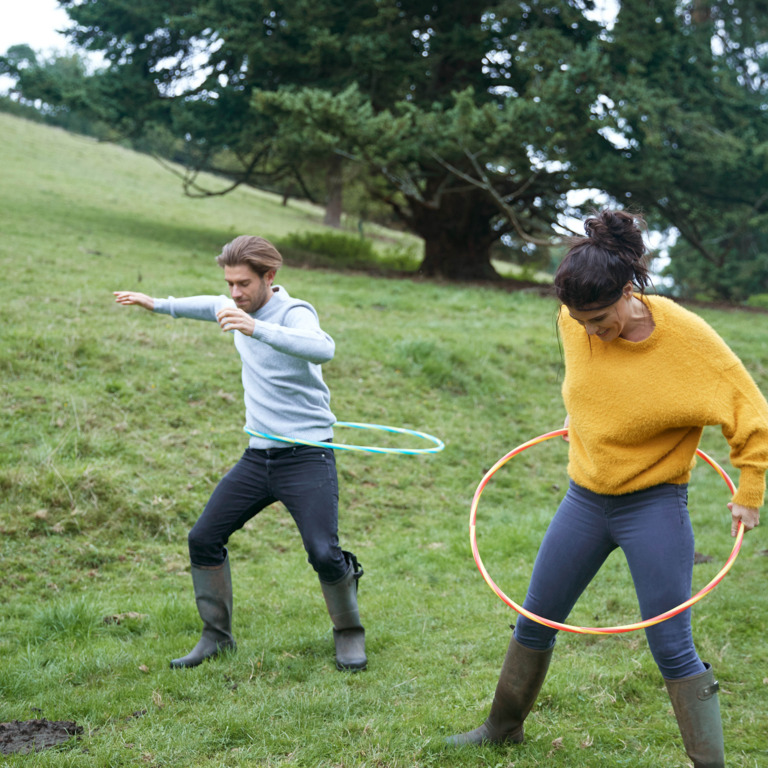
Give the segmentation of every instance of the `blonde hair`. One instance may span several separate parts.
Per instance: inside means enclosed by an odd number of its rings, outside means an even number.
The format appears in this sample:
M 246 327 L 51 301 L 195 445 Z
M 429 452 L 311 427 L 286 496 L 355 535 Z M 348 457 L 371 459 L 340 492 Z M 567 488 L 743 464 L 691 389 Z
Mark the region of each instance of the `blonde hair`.
M 244 264 L 249 266 L 257 275 L 262 276 L 271 270 L 277 271 L 282 265 L 282 256 L 270 242 L 262 237 L 243 235 L 237 237 L 223 247 L 222 252 L 216 258 L 218 265 L 222 267 Z

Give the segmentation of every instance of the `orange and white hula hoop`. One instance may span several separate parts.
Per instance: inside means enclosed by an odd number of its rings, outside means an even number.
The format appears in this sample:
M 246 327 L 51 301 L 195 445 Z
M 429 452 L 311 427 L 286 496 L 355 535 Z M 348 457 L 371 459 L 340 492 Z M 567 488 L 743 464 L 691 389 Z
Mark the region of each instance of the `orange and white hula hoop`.
M 479 555 L 476 537 L 476 520 L 478 504 L 484 488 L 495 473 L 512 458 L 531 447 L 552 438 L 567 435 L 567 429 L 559 429 L 536 437 L 518 446 L 504 456 L 487 472 L 478 486 L 471 504 L 470 521 L 469 525 L 471 546 L 475 562 L 485 581 L 501 599 L 518 613 L 540 624 L 556 629 L 579 634 L 591 634 L 596 635 L 624 633 L 645 628 L 657 624 L 682 612 L 700 600 L 714 588 L 727 574 L 734 562 L 741 547 L 745 530 L 742 521 L 739 525 L 734 546 L 724 566 L 714 578 L 703 588 L 689 599 L 674 608 L 649 619 L 628 625 L 605 627 L 584 627 L 561 623 L 544 618 L 529 611 L 511 599 L 497 586 L 488 573 Z M 732 494 L 736 492 L 736 488 L 728 475 L 721 466 L 701 450 L 697 449 L 696 454 L 716 470 L 726 483 Z

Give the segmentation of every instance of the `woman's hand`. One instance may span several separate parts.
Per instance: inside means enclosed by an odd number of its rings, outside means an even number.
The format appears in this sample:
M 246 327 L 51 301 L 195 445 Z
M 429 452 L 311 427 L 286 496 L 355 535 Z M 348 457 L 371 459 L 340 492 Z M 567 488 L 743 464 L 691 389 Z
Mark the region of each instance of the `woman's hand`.
M 227 307 L 220 310 L 217 314 L 217 319 L 223 331 L 239 331 L 247 336 L 252 336 L 255 326 L 255 321 L 251 316 L 241 309 L 232 307 Z
M 759 509 L 747 507 L 732 503 L 728 503 L 728 507 L 732 515 L 732 521 L 731 536 L 735 537 L 737 534 L 740 521 L 744 524 L 745 531 L 753 530 L 759 523 Z

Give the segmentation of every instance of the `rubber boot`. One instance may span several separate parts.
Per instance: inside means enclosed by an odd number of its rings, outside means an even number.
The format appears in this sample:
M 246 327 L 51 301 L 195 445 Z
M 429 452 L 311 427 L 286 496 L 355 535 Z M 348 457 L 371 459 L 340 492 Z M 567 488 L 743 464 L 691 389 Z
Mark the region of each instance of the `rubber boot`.
M 542 651 L 530 649 L 518 643 L 513 635 L 503 664 L 490 712 L 484 723 L 472 731 L 448 737 L 447 744 L 454 746 L 485 743 L 500 744 L 511 742 L 520 743 L 524 740 L 524 722 L 533 706 L 545 679 L 552 654 L 552 649 Z
M 215 656 L 225 649 L 235 649 L 236 645 L 231 630 L 232 605 L 233 601 L 229 559 L 227 558 L 222 566 L 215 568 L 203 568 L 192 565 L 191 569 L 196 602 L 199 614 L 203 622 L 203 628 L 200 640 L 191 652 L 184 657 L 173 659 L 170 663 L 171 668 L 188 668 L 197 666 L 205 660 Z
M 338 670 L 355 672 L 366 669 L 367 659 L 365 651 L 365 631 L 360 621 L 357 600 L 358 579 L 363 575 L 363 570 L 353 553 L 343 551 L 344 555 L 349 567 L 346 574 L 339 581 L 331 583 L 320 581 L 323 594 L 333 626 L 336 666 Z
M 706 671 L 694 676 L 677 680 L 665 680 L 686 751 L 695 768 L 724 768 L 724 741 L 718 697 L 719 684 L 715 679 L 710 665 L 705 663 Z

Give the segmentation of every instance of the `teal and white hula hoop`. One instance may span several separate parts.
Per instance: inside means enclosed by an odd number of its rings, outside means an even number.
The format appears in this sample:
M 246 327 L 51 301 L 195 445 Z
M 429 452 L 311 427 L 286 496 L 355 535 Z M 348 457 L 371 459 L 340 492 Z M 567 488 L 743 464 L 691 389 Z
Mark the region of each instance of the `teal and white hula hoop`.
M 337 427 L 376 431 L 396 434 L 409 435 L 433 443 L 432 447 L 418 448 L 393 448 L 373 446 L 368 446 L 306 440 L 271 434 L 253 430 L 246 426 L 243 430 L 251 436 L 261 437 L 290 444 L 304 445 L 350 451 L 356 451 L 383 454 L 418 455 L 436 453 L 443 450 L 445 446 L 442 440 L 426 433 L 419 431 L 382 425 L 351 422 L 337 422 L 332 426 Z

